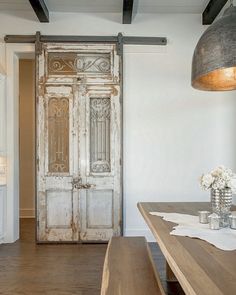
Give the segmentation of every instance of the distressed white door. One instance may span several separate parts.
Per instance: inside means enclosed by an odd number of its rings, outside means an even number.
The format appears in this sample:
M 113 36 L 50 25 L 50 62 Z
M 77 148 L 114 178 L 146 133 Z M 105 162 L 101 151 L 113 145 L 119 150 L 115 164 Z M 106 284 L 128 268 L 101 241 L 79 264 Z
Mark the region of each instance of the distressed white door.
M 37 204 L 37 242 L 60 242 L 107 241 L 112 235 L 121 235 L 122 208 L 121 183 L 121 115 L 120 92 L 119 57 L 116 52 L 116 46 L 104 44 L 100 45 L 54 44 L 43 44 L 42 54 L 37 57 Z

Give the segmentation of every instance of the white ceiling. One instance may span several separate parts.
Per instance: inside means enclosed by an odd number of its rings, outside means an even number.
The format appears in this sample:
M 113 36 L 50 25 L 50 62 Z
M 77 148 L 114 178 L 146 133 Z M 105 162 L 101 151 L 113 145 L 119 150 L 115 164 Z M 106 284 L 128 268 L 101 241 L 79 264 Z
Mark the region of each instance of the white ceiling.
M 91 13 L 100 12 L 106 13 L 117 12 L 122 12 L 122 6 L 123 0 L 44 0 L 50 12 L 87 12 Z M 135 3 L 137 12 L 142 13 L 202 13 L 204 10 L 209 0 L 136 0 Z M 32 9 L 30 5 L 28 0 L 0 0 L 0 11 L 31 11 Z
M 138 11 L 145 13 L 198 13 L 202 13 L 204 10 L 209 1 L 210 0 L 138 0 Z

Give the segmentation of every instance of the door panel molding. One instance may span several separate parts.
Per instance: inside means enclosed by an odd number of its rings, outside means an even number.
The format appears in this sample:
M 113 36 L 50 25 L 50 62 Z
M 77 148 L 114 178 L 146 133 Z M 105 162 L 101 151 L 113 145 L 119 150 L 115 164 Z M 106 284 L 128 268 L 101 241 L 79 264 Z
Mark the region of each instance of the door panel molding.
M 86 202 L 86 217 L 87 223 L 86 225 L 88 229 L 102 229 L 106 228 L 111 229 L 114 227 L 114 218 L 113 214 L 114 204 L 114 199 L 113 190 L 111 189 L 104 189 L 100 190 L 93 190 L 87 191 Z M 93 204 L 98 201 L 100 211 L 98 211 L 98 207 Z M 101 202 L 101 195 L 103 199 L 102 201 L 104 202 Z M 102 214 L 99 213 L 102 212 Z
M 46 193 L 46 229 L 48 230 L 53 228 L 58 229 L 64 228 L 65 229 L 71 228 L 71 220 L 73 220 L 73 198 L 72 191 L 70 190 L 47 190 Z M 69 207 L 65 207 L 65 205 L 67 206 Z M 64 199 L 69 199 L 67 200 Z

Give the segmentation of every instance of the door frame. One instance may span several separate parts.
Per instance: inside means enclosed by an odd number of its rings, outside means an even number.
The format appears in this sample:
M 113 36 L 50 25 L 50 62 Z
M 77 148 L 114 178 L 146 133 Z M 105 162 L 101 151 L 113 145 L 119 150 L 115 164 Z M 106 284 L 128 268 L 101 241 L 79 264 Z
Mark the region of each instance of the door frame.
M 30 58 L 34 59 L 35 52 L 35 48 L 34 44 L 6 44 L 6 78 L 6 126 L 7 130 L 6 135 L 7 167 L 7 182 L 6 205 L 5 209 L 6 215 L 6 219 L 4 223 L 4 236 L 3 243 L 11 243 L 19 239 L 19 59 L 24 58 Z
M 7 127 L 6 138 L 7 164 L 7 189 L 5 206 L 6 218 L 4 225 L 4 232 L 3 243 L 12 243 L 19 239 L 19 59 L 31 56 L 33 60 L 35 57 L 35 44 L 29 43 L 5 43 L 6 74 L 6 80 L 6 129 Z M 121 85 L 120 86 L 121 91 L 120 95 L 121 107 L 121 159 L 122 163 L 121 172 L 121 214 L 122 218 L 121 223 L 121 234 L 124 234 L 125 210 L 124 209 L 124 192 L 123 171 L 124 167 L 123 162 L 123 90 L 123 55 L 121 55 L 120 64 Z M 37 210 L 37 204 L 35 204 L 35 210 Z M 36 192 L 36 186 L 34 191 Z M 36 200 L 36 193 L 35 197 Z

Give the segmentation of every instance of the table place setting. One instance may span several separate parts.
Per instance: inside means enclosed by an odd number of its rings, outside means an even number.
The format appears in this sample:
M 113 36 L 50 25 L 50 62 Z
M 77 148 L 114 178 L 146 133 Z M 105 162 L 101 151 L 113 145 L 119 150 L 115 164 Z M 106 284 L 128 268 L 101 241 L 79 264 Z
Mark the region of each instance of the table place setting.
M 232 195 L 236 190 L 236 175 L 231 170 L 221 166 L 220 166 L 210 172 L 200 177 L 200 186 L 205 190 L 211 190 L 211 211 L 202 210 L 198 211 L 198 216 L 186 214 L 161 212 L 149 212 L 149 214 L 161 217 L 166 221 L 177 223 L 173 228 L 169 235 L 183 236 L 205 240 L 221 250 L 229 251 L 236 250 L 236 211 L 230 211 L 232 204 Z
M 166 221 L 172 222 L 178 225 L 173 226 L 173 230 L 169 233 L 172 235 L 181 236 L 186 236 L 192 238 L 198 238 L 206 241 L 212 244 L 219 249 L 229 251 L 236 250 L 236 231 L 228 227 L 222 228 L 219 230 L 214 230 L 210 229 L 209 224 L 199 222 L 199 216 L 190 215 L 186 214 L 175 213 L 157 212 L 150 212 L 151 215 L 162 217 Z

